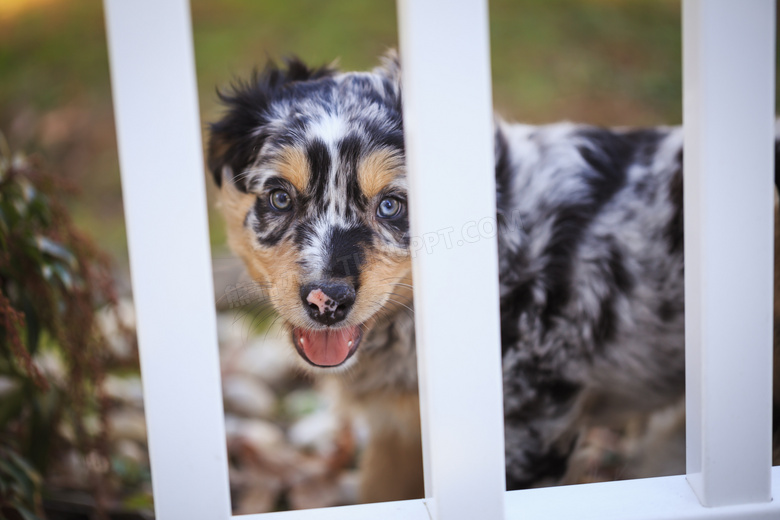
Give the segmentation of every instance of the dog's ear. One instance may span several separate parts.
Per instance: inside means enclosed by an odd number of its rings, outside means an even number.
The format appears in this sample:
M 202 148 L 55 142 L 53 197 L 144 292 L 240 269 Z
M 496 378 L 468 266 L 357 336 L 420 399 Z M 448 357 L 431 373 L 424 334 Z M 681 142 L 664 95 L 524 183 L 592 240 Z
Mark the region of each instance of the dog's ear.
M 249 81 L 236 81 L 225 91 L 217 91 L 218 97 L 227 110 L 221 120 L 210 125 L 210 135 L 208 147 L 208 165 L 217 186 L 221 187 L 223 179 L 234 184 L 240 191 L 247 192 L 247 180 L 243 174 L 252 163 L 262 146 L 267 134 L 264 127 L 268 124 L 268 109 L 272 102 L 284 93 L 285 89 L 295 82 L 331 77 L 337 72 L 334 68 L 327 66 L 311 69 L 295 56 L 284 60 L 286 66 L 280 67 L 270 60 L 261 74 L 255 71 Z
M 380 66 L 375 69 L 374 72 L 383 76 L 395 83 L 400 84 L 401 72 L 400 59 L 396 49 L 390 48 L 380 57 Z
M 385 90 L 387 94 L 391 96 L 391 102 L 396 105 L 397 109 L 401 111 L 401 67 L 399 55 L 396 49 L 388 49 L 380 59 L 380 66 L 375 68 L 373 72 L 383 77 Z

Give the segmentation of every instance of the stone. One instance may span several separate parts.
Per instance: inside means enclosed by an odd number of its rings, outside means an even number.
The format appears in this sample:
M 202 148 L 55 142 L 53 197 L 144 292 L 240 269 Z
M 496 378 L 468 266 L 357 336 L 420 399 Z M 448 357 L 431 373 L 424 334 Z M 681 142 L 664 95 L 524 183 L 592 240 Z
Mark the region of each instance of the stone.
M 247 375 L 234 373 L 223 375 L 223 397 L 226 411 L 247 417 L 268 418 L 275 412 L 277 400 L 276 396 L 267 385 L 258 379 Z

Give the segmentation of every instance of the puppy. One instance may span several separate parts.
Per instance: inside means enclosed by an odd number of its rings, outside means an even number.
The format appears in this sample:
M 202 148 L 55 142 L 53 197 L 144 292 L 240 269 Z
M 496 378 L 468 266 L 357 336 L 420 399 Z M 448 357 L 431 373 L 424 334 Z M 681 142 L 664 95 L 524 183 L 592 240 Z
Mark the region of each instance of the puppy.
M 372 436 L 362 459 L 362 499 L 369 501 L 422 497 L 422 479 L 407 196 L 399 62 L 392 53 L 372 72 L 343 73 L 329 67 L 310 68 L 293 58 L 282 68 L 270 63 L 263 72 L 220 95 L 227 112 L 211 128 L 208 164 L 221 193 L 230 246 L 244 261 L 252 277 L 262 286 L 289 332 L 290 343 L 309 370 L 337 378 L 343 402 L 367 417 Z M 651 411 L 675 402 L 684 392 L 684 345 L 682 132 L 680 128 L 608 129 L 566 123 L 536 127 L 495 121 L 497 206 L 507 486 L 516 489 L 557 481 L 564 473 L 579 431 L 586 425 L 614 422 L 631 413 Z

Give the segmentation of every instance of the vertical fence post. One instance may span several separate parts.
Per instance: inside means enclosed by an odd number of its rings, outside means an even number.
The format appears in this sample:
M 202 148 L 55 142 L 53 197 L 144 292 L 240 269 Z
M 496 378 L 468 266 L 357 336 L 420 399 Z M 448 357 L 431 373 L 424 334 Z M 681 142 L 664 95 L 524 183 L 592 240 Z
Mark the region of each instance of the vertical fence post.
M 201 142 L 188 0 L 104 0 L 114 102 L 134 299 L 136 311 L 156 517 L 160 520 L 224 520 L 230 517 L 230 504 L 209 246 Z
M 495 194 L 492 107 L 490 75 L 487 6 L 485 0 L 470 0 L 453 3 L 442 0 L 399 0 L 400 47 L 403 75 L 406 150 L 410 181 L 410 209 L 417 323 L 417 336 L 426 465 L 426 492 L 434 506 L 435 519 L 503 519 L 503 500 L 505 491 L 499 324 L 497 251 L 495 235 L 478 229 L 479 223 L 495 222 Z
M 703 506 L 712 506 L 770 501 L 771 432 L 772 298 L 773 217 L 775 1 L 771 0 L 684 0 L 684 103 L 685 153 L 684 160 L 687 422 L 687 477 Z

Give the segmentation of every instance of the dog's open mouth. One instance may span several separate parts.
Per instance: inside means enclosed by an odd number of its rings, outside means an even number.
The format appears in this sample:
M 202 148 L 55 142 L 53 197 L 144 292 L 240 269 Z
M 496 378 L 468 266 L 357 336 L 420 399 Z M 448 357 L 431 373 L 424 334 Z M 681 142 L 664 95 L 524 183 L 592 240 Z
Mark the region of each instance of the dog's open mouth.
M 362 337 L 362 332 L 359 326 L 337 329 L 309 330 L 295 327 L 292 332 L 293 342 L 300 355 L 310 364 L 319 367 L 336 367 L 347 361 L 355 352 Z

